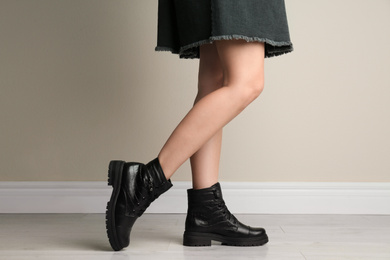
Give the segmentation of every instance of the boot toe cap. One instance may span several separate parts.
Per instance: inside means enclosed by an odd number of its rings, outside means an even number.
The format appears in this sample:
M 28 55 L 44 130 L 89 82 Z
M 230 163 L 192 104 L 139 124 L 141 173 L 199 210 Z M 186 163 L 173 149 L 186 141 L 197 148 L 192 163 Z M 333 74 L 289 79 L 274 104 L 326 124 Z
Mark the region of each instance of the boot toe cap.
M 249 227 L 249 235 L 256 237 L 261 237 L 267 234 L 266 233 L 266 232 L 264 228 Z
M 130 229 L 128 227 L 118 226 L 116 228 L 117 235 L 119 242 L 120 243 L 122 247 L 127 247 L 130 243 Z

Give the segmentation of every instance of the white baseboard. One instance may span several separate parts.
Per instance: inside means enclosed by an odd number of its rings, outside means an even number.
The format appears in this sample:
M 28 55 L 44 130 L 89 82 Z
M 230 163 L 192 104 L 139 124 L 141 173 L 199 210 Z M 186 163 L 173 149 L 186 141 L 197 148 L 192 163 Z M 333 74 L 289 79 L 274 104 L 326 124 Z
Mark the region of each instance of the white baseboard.
M 231 212 L 236 213 L 259 214 L 390 214 L 390 183 L 337 183 L 299 182 L 287 183 L 279 182 L 265 183 L 259 182 L 255 183 L 243 182 L 221 182 L 224 198 Z M 0 213 L 104 213 L 108 201 L 113 189 L 104 182 L 0 182 Z M 191 188 L 191 182 L 175 182 L 171 190 L 164 194 L 147 209 L 146 213 L 185 213 L 187 209 L 187 200 L 186 189 Z

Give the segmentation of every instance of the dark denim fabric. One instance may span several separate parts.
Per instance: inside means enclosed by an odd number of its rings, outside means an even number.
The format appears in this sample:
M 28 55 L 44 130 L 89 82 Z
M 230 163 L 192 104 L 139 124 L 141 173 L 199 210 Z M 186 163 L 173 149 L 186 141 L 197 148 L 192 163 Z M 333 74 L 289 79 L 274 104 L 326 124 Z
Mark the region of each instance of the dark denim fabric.
M 199 45 L 218 40 L 243 39 L 247 41 L 254 41 L 265 42 L 265 57 L 271 57 L 291 52 L 293 48 L 290 38 L 285 6 L 284 0 L 159 0 L 158 17 L 158 28 L 157 51 L 171 51 L 172 53 L 179 54 L 181 58 L 199 58 Z

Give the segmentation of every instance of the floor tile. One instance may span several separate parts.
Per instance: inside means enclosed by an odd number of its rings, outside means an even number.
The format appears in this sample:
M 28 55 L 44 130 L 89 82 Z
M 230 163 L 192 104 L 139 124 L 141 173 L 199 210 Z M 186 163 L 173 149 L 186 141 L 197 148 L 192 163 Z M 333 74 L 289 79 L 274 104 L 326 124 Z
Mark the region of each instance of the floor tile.
M 110 248 L 106 234 L 104 214 L 0 214 L 0 260 L 13 260 L 48 259 L 52 260 L 73 259 L 94 260 L 157 259 L 202 259 L 206 260 L 219 259 L 228 260 L 232 259 L 303 260 L 361 259 L 378 260 L 390 259 L 390 216 L 358 215 L 247 215 L 237 214 L 236 216 L 241 222 L 254 226 L 260 226 L 265 227 L 271 241 L 263 247 L 235 247 L 223 246 L 216 242 L 210 247 L 186 247 L 182 245 L 185 218 L 185 214 L 145 214 L 138 220 L 133 228 L 131 236 L 131 245 L 122 251 L 114 252 Z

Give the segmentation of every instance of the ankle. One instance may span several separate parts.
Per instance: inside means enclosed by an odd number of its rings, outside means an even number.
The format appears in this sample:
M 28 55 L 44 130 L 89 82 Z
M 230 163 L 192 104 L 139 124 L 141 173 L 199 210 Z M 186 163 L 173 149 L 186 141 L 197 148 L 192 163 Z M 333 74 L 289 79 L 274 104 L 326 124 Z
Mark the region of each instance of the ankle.
M 163 157 L 159 155 L 157 158 L 157 159 L 159 162 L 159 164 L 166 179 L 169 180 L 173 174 L 175 172 L 171 170 L 166 162 L 167 162 Z
M 196 180 L 198 181 L 193 181 L 192 186 L 194 191 L 195 190 L 206 189 L 211 187 L 217 183 L 219 181 L 217 180 Z

